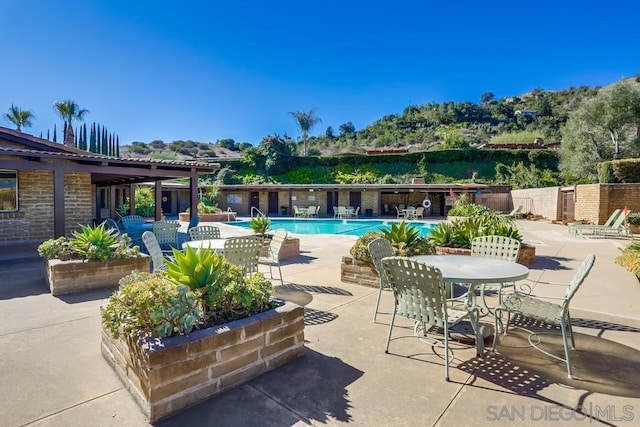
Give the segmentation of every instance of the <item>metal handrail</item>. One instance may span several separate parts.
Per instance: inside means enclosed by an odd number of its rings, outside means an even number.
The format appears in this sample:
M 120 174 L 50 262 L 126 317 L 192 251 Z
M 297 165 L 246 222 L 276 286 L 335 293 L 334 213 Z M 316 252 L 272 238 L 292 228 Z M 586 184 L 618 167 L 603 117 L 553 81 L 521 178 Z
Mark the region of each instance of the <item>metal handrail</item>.
M 253 218 L 254 216 L 254 211 L 258 213 L 256 214 L 259 216 L 265 216 L 264 213 L 259 210 L 259 209 L 252 205 L 250 213 L 250 217 Z
M 235 213 L 230 206 L 229 208 L 228 206 L 226 213 L 227 211 L 227 222 L 230 222 L 230 217 L 233 216 L 235 221 L 238 221 L 237 215 Z

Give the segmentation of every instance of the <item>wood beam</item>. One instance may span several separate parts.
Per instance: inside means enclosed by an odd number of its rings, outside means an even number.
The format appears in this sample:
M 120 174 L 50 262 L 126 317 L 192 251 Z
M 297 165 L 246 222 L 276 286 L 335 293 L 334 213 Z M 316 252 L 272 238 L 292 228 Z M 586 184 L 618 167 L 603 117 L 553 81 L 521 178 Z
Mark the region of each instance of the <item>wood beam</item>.
M 129 196 L 130 210 L 129 215 L 134 215 L 136 211 L 135 208 L 135 189 L 136 185 L 134 184 L 130 184 L 129 187 Z
M 198 193 L 198 173 L 192 173 L 190 179 L 190 218 L 194 218 L 194 217 L 198 216 L 197 208 L 198 200 L 199 200 Z
M 155 181 L 154 185 L 155 201 L 155 211 L 154 216 L 156 221 L 158 221 L 162 219 L 162 181 Z

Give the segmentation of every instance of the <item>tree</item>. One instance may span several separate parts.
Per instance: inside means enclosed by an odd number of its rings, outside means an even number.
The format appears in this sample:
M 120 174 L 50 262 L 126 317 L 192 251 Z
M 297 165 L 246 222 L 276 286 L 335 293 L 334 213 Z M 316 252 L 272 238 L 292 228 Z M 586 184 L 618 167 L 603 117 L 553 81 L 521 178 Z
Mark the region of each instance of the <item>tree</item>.
M 334 137 L 334 132 L 332 127 L 330 126 L 328 126 L 325 132 L 325 135 L 327 139 L 332 140 Z
M 350 135 L 354 134 L 356 130 L 355 127 L 351 121 L 349 121 L 339 126 L 340 136 Z
M 297 111 L 289 113 L 296 121 L 302 137 L 303 141 L 303 154 L 306 158 L 307 154 L 307 142 L 308 134 L 312 127 L 323 120 L 316 116 L 316 108 L 314 107 L 306 111 Z
M 74 137 L 73 124 L 73 120 L 82 121 L 85 115 L 90 112 L 86 109 L 82 109 L 72 100 L 66 100 L 64 101 L 59 101 L 54 103 L 54 108 L 59 115 L 66 123 L 66 129 L 63 130 L 65 136 L 64 141 L 64 145 L 73 146 Z
M 4 114 L 5 119 L 12 123 L 16 126 L 16 131 L 21 131 L 22 127 L 31 127 L 34 116 L 32 112 L 27 110 L 23 110 L 16 106 L 12 104 L 7 113 Z
M 579 107 L 570 117 L 562 131 L 563 140 L 560 151 L 560 169 L 566 177 L 572 177 L 578 179 L 595 180 L 597 176 L 596 166 L 598 162 L 606 160 L 617 159 L 628 153 L 633 154 L 636 150 L 635 145 L 638 141 L 638 135 L 640 127 L 640 89 L 637 84 L 627 81 L 622 81 L 609 88 L 601 91 L 595 98 L 588 100 Z
M 494 93 L 490 92 L 486 92 L 481 95 L 480 102 L 483 104 L 485 104 L 495 100 L 495 96 Z
M 264 168 L 267 175 L 276 175 L 284 173 L 288 171 L 292 164 L 292 146 L 282 138 L 276 134 L 272 136 L 265 136 L 257 148 L 258 155 L 264 159 Z

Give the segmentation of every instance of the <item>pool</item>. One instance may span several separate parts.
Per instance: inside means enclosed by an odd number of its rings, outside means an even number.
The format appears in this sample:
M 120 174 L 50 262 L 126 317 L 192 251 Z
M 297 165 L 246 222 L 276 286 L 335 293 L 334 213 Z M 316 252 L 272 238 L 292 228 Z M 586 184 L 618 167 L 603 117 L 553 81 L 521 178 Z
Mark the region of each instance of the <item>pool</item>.
M 291 233 L 306 235 L 315 234 L 337 234 L 357 236 L 361 236 L 370 231 L 379 231 L 381 227 L 389 228 L 391 223 L 398 223 L 398 221 L 380 220 L 357 220 L 335 219 L 271 219 L 271 230 L 282 228 Z M 412 222 L 410 223 L 418 228 L 422 236 L 427 236 L 435 226 L 435 223 Z M 250 228 L 249 221 L 239 221 L 235 222 L 229 222 L 225 224 Z

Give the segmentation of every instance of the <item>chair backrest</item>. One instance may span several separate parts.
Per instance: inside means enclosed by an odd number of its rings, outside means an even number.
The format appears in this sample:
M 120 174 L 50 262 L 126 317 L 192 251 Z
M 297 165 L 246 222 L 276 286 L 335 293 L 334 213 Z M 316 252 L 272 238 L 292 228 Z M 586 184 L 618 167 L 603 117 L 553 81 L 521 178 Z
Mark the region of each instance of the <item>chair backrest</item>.
M 150 231 L 145 231 L 142 235 L 142 239 L 147 250 L 152 259 L 153 268 L 153 272 L 162 271 L 167 269 L 162 251 L 157 239 L 154 233 Z
M 612 226 L 612 225 L 620 213 L 621 211 L 621 209 L 615 209 L 613 212 L 603 225 L 606 227 L 608 227 Z
M 258 272 L 258 261 L 259 255 L 263 242 L 262 237 L 253 235 L 249 236 L 232 237 L 227 239 L 224 244 L 224 256 L 227 261 L 242 268 L 246 274 L 252 274 Z
M 425 208 L 421 206 L 420 206 L 416 208 L 415 213 L 416 216 L 422 216 Z
M 353 215 L 356 216 L 358 216 L 360 210 L 360 206 L 358 206 L 355 211 Z
M 576 272 L 574 276 L 568 285 L 565 295 L 563 305 L 564 310 L 568 310 L 568 306 L 571 300 L 589 273 L 595 261 L 595 254 L 589 254 L 585 259 L 582 264 Z
M 163 220 L 159 221 L 155 221 L 153 224 L 153 232 L 157 240 L 160 245 L 170 244 L 177 247 L 178 232 L 180 225 L 178 221 L 170 221 Z
M 393 257 L 395 254 L 392 245 L 386 238 L 377 238 L 369 243 L 368 248 L 371 258 L 380 278 L 380 286 L 385 289 L 390 287 L 382 267 L 382 258 Z
M 319 207 L 311 205 L 313 206 L 309 206 L 307 211 L 308 215 L 316 215 Z
M 295 214 L 299 214 L 299 212 L 300 214 L 299 209 L 297 205 L 294 205 L 293 208 L 294 208 L 294 212 Z
M 515 216 L 519 214 L 522 208 L 522 206 L 517 206 L 507 215 L 511 216 Z
M 611 229 L 616 230 L 620 229 L 622 226 L 627 217 L 630 212 L 631 211 L 622 211 L 618 216 L 611 226 Z
M 221 238 L 220 229 L 215 226 L 203 226 L 199 225 L 189 230 L 189 236 L 190 240 L 202 240 L 217 239 Z
M 284 244 L 288 234 L 286 230 L 282 228 L 278 228 L 280 229 L 275 230 L 270 243 L 267 257 L 271 260 L 275 262 L 279 262 L 280 252 Z
M 471 256 L 491 258 L 515 262 L 518 256 L 521 244 L 518 240 L 503 236 L 489 235 L 487 236 L 481 236 L 473 239 L 471 243 Z
M 126 230 L 129 226 L 144 223 L 144 219 L 142 216 L 136 215 L 129 215 L 121 217 L 122 223 Z
M 346 215 L 347 210 L 345 206 L 338 206 L 338 213 L 341 215 Z
M 198 225 L 201 217 L 195 216 L 191 218 L 187 227 L 187 232 Z
M 414 261 L 406 257 L 389 257 L 382 260 L 382 266 L 390 285 L 393 290 L 396 303 L 396 313 L 404 316 L 410 319 L 427 323 L 443 328 L 447 319 L 446 302 L 446 290 L 440 270 L 433 266 Z
M 115 220 L 111 219 L 112 218 L 108 218 L 103 221 L 105 228 L 114 230 L 119 236 L 120 233 L 120 229 L 118 225 Z

